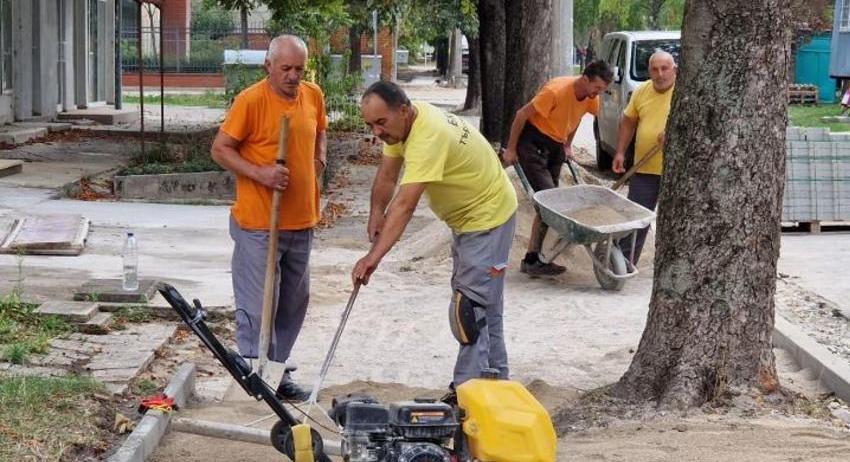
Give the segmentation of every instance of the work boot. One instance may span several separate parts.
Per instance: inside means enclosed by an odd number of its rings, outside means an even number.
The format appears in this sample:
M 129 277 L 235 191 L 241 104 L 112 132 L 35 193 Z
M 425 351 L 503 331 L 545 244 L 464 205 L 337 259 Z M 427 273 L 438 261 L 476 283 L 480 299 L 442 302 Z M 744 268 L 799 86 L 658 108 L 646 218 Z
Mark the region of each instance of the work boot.
M 552 263 L 544 263 L 537 259 L 536 261 L 530 262 L 522 259 L 520 271 L 531 276 L 554 276 L 562 274 L 566 271 L 566 267 Z
M 310 396 L 310 392 L 303 389 L 292 379 L 290 374 L 287 370 L 284 374 L 276 390 L 276 397 L 282 401 L 299 402 L 307 402 Z

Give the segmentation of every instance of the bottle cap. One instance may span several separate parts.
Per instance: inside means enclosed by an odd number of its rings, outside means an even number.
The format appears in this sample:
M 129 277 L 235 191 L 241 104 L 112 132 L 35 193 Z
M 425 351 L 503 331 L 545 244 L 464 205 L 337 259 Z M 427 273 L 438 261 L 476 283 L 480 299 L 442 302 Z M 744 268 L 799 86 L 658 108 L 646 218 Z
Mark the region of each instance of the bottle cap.
M 133 237 L 134 235 L 134 233 L 132 232 L 128 232 L 127 235 L 129 237 Z

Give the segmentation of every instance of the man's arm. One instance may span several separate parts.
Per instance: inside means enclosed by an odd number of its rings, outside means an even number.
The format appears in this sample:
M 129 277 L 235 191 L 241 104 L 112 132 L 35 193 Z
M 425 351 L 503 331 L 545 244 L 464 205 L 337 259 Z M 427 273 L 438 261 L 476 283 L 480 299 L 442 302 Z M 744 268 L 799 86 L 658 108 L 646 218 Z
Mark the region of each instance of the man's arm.
M 318 130 L 316 136 L 314 157 L 315 171 L 317 184 L 320 191 L 323 184 L 323 177 L 327 163 L 326 151 L 327 141 L 326 130 Z
M 370 275 L 374 272 L 381 260 L 389 251 L 399 239 L 410 220 L 426 187 L 426 183 L 410 183 L 402 186 L 394 199 L 386 215 L 386 220 L 382 229 L 368 254 L 357 262 L 352 272 L 352 281 L 355 285 L 359 281 L 364 284 L 368 283 Z
M 573 141 L 575 136 L 577 132 L 578 126 L 568 135 L 564 144 L 563 148 L 566 158 L 571 160 L 573 159 L 572 146 Z
M 377 235 L 381 233 L 385 220 L 385 213 L 395 190 L 401 168 L 405 159 L 401 157 L 394 157 L 384 156 L 373 183 L 371 194 L 370 207 L 370 214 L 367 229 L 367 235 L 370 242 L 374 242 Z
M 285 166 L 276 164 L 267 166 L 256 165 L 244 159 L 239 153 L 238 149 L 240 142 L 219 129 L 211 149 L 211 158 L 222 167 L 237 175 L 247 177 L 272 189 L 284 190 L 288 184 L 289 176 L 289 171 Z
M 638 121 L 638 119 L 635 119 L 623 114 L 620 121 L 618 131 L 618 139 L 615 157 L 613 161 L 612 170 L 616 173 L 624 173 L 625 171 L 624 165 L 625 161 L 625 152 L 634 137 Z
M 510 129 L 510 134 L 503 157 L 505 164 L 510 165 L 514 164 L 517 160 L 517 156 L 516 149 L 519 137 L 526 122 L 536 111 L 532 103 L 530 102 L 518 110 Z

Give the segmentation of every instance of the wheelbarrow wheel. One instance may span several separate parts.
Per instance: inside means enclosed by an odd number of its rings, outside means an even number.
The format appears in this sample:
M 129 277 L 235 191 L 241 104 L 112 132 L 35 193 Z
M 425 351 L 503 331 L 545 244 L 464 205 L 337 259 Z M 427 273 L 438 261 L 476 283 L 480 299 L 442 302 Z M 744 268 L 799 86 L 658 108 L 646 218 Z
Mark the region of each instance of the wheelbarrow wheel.
M 625 258 L 621 250 L 615 244 L 611 250 L 610 255 L 607 262 L 606 260 L 608 244 L 607 241 L 598 243 L 594 250 L 594 258 L 599 262 L 603 263 L 614 274 L 620 276 L 627 274 L 627 266 Z M 606 290 L 619 291 L 625 286 L 625 279 L 612 278 L 607 274 L 598 266 L 594 264 L 594 274 L 601 287 Z

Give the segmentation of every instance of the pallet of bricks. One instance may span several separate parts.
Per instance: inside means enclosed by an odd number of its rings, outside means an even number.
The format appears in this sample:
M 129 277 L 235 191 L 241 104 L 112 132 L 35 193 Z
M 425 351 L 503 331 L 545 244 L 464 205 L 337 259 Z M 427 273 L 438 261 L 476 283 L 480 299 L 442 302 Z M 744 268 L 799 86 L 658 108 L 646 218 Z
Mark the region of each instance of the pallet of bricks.
M 807 84 L 792 84 L 788 86 L 788 98 L 789 104 L 811 104 L 818 105 L 818 94 L 819 90 L 816 86 Z
M 786 172 L 782 222 L 802 224 L 817 233 L 822 222 L 850 225 L 850 133 L 832 133 L 826 128 L 803 128 L 791 127 L 787 129 L 786 148 Z

